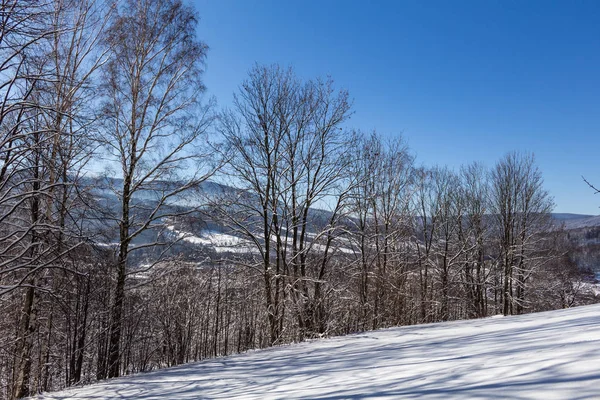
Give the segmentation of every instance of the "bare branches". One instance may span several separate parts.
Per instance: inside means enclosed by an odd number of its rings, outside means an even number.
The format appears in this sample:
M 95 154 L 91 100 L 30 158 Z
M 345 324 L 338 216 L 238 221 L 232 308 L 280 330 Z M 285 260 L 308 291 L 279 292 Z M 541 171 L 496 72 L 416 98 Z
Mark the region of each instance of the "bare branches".
M 597 188 L 587 180 L 586 179 L 586 178 L 582 176 L 582 178 L 587 185 L 592 189 L 594 190 L 594 194 L 600 193 L 600 189 Z
M 498 225 L 502 258 L 500 262 L 503 268 L 503 314 L 508 315 L 514 313 L 521 313 L 524 305 L 524 286 L 530 270 L 536 266 L 531 257 L 534 250 L 540 247 L 537 241 L 541 232 L 548 231 L 549 223 L 549 214 L 554 206 L 552 200 L 544 189 L 541 173 L 534 163 L 534 158 L 532 154 L 521 154 L 514 152 L 506 155 L 496 166 L 491 175 L 492 183 L 492 192 L 495 200 L 492 204 L 495 215 L 498 220 Z
M 55 388 L 281 343 L 396 325 L 523 312 L 576 304 L 584 286 L 565 234 L 549 224 L 552 204 L 532 155 L 512 153 L 501 159 L 491 171 L 476 163 L 456 171 L 443 167 L 419 167 L 403 139 L 356 132 L 346 126 L 352 113 L 349 93 L 335 88 L 332 78 L 302 80 L 288 67 L 255 65 L 235 96 L 232 109 L 216 114 L 214 101 L 203 102 L 203 71 L 208 47 L 196 38 L 197 14 L 180 0 L 8 0 L 0 1 L 0 316 L 0 397 L 13 398 Z M 95 176 L 99 166 L 107 168 L 104 176 Z M 584 180 L 597 194 L 600 190 Z
M 343 173 L 353 160 L 352 155 L 345 151 L 351 137 L 341 126 L 350 116 L 350 105 L 347 92 L 334 90 L 332 80 L 300 81 L 291 70 L 275 66 L 257 66 L 253 68 L 234 99 L 235 110 L 222 113 L 220 130 L 232 154 L 223 173 L 232 178 L 232 184 L 244 191 L 239 197 L 221 200 L 215 205 L 229 226 L 255 244 L 262 264 L 266 305 L 268 309 L 272 343 L 276 342 L 281 332 L 279 327 L 283 309 L 282 298 L 288 295 L 283 289 L 291 290 L 290 297 L 300 300 L 296 304 L 299 320 L 309 336 L 322 329 L 323 317 L 308 310 L 321 303 L 321 286 L 331 257 L 333 232 L 347 201 L 348 186 L 354 180 Z M 312 209 L 316 206 L 330 208 L 332 218 L 309 237 L 308 226 L 314 218 Z M 313 265 L 320 265 L 311 273 L 309 254 L 321 254 L 322 258 Z M 317 245 L 326 251 L 313 252 Z M 291 286 L 285 283 L 289 278 Z M 322 238 L 325 242 L 317 244 Z
M 215 171 L 216 167 L 202 143 L 207 138 L 207 129 L 212 119 L 209 107 L 200 105 L 200 96 L 204 89 L 201 80 L 202 69 L 207 47 L 194 36 L 197 19 L 193 11 L 178 0 L 169 1 L 149 0 L 140 1 L 126 0 L 118 7 L 104 40 L 107 50 L 108 59 L 103 68 L 103 98 L 102 115 L 104 127 L 97 139 L 103 146 L 108 158 L 121 166 L 121 182 L 113 188 L 121 206 L 113 219 L 118 221 L 119 243 L 117 266 L 117 282 L 113 301 L 107 376 L 114 377 L 120 375 L 120 355 L 121 319 L 129 253 L 133 250 L 148 247 L 144 244 L 138 244 L 130 249 L 132 242 L 143 233 L 166 222 L 168 218 L 190 214 L 191 210 L 177 211 L 176 202 L 186 193 L 208 179 Z M 146 204 L 135 199 L 146 192 L 159 194 Z

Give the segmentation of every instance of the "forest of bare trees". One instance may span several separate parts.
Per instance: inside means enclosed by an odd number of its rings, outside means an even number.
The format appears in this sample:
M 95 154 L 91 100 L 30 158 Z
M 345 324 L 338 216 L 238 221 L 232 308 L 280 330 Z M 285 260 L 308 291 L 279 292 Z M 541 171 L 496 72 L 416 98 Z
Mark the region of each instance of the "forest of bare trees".
M 0 398 L 12 399 L 90 382 L 273 345 L 391 326 L 515 314 L 568 307 L 593 301 L 582 288 L 582 275 L 570 255 L 570 244 L 565 232 L 551 221 L 552 202 L 532 153 L 509 152 L 492 166 L 471 162 L 456 171 L 443 166 L 421 167 L 402 138 L 356 131 L 351 128 L 352 102 L 347 91 L 337 88 L 332 78 L 300 79 L 290 67 L 255 64 L 234 95 L 231 108 L 221 109 L 202 96 L 205 89 L 202 78 L 208 47 L 195 36 L 198 15 L 179 0 L 47 0 L 1 0 L 0 5 Z M 244 245 L 218 251 L 189 239 L 199 236 L 209 226 L 217 227 Z M 220 190 L 207 191 L 205 186 L 216 181 Z

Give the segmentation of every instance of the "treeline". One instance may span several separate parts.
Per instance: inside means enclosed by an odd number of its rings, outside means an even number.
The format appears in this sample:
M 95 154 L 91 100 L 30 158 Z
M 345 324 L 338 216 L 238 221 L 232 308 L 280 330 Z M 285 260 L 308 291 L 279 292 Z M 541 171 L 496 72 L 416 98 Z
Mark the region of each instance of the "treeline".
M 234 107 L 221 118 L 220 130 L 232 151 L 221 173 L 231 176 L 231 184 L 244 189 L 243 194 L 227 192 L 212 203 L 212 214 L 249 243 L 253 250 L 240 261 L 230 258 L 225 261 L 234 268 L 251 270 L 263 281 L 261 287 L 269 338 L 265 345 L 396 325 L 483 317 L 500 313 L 506 315 L 572 306 L 582 292 L 581 276 L 569 255 L 571 245 L 565 235 L 551 219 L 552 199 L 543 187 L 543 180 L 531 154 L 509 153 L 489 169 L 475 162 L 455 172 L 443 167 L 427 168 L 419 167 L 402 139 L 383 140 L 379 135 L 346 132 L 344 126 L 350 112 L 347 92 L 335 91 L 330 81 L 301 81 L 290 71 L 276 66 L 254 68 L 235 98 Z
M 0 396 L 10 399 L 98 380 L 281 343 L 396 325 L 511 314 L 567 307 L 587 301 L 576 265 L 570 260 L 568 240 L 549 220 L 552 203 L 531 154 L 509 153 L 489 170 L 476 163 L 457 170 L 418 167 L 404 142 L 348 130 L 351 107 L 348 92 L 336 90 L 331 80 L 299 80 L 292 71 L 275 66 L 255 66 L 235 96 L 231 109 L 218 112 L 212 102 L 202 103 L 202 75 L 207 47 L 194 36 L 198 18 L 193 10 L 178 0 L 48 0 L 9 0 L 0 3 L 0 371 Z M 198 220 L 208 220 L 235 234 L 247 249 L 220 253 L 199 246 L 194 254 L 177 253 L 186 237 L 172 231 L 197 226 Z M 202 196 L 201 186 L 211 177 L 235 188 Z M 91 176 L 101 170 L 107 178 Z

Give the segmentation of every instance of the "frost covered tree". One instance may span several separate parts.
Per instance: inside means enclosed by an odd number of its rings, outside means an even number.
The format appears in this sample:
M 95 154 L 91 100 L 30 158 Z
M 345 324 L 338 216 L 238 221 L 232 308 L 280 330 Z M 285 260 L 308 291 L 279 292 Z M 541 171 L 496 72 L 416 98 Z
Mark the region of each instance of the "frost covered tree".
M 358 152 L 357 160 L 349 171 L 358 179 L 351 191 L 349 206 L 350 212 L 347 222 L 348 236 L 356 250 L 357 259 L 352 263 L 358 267 L 358 289 L 362 323 L 366 330 L 368 326 L 374 329 L 391 320 L 397 320 L 399 311 L 390 306 L 395 302 L 402 303 L 403 291 L 407 272 L 404 260 L 409 250 L 407 246 L 412 218 L 410 207 L 413 188 L 413 158 L 402 138 L 386 140 L 374 133 L 360 138 L 356 151 Z
M 538 257 L 538 253 L 547 253 L 545 232 L 550 230 L 550 213 L 553 207 L 553 200 L 543 186 L 543 178 L 532 154 L 512 152 L 503 157 L 491 172 L 491 185 L 492 201 L 491 205 L 496 222 L 496 232 L 499 245 L 498 264 L 502 274 L 502 312 L 506 315 L 522 313 L 526 305 L 526 285 L 533 271 L 546 261 L 547 257 Z
M 348 193 L 345 169 L 351 159 L 343 152 L 349 144 L 349 137 L 342 126 L 351 113 L 347 91 L 335 91 L 332 80 L 299 80 L 292 71 L 276 66 L 254 66 L 234 100 L 234 109 L 222 115 L 220 130 L 232 152 L 227 171 L 234 184 L 241 189 L 240 196 L 223 201 L 220 208 L 229 226 L 249 240 L 259 255 L 257 262 L 249 265 L 263 275 L 265 304 L 270 332 L 269 343 L 279 342 L 283 327 L 285 297 L 291 300 L 301 337 L 322 333 L 326 330 L 325 282 L 334 249 L 337 225 Z M 330 207 L 330 212 L 326 220 L 314 224 L 314 208 L 318 205 Z M 315 252 L 316 247 L 324 250 Z
M 2 194 L 0 204 L 3 214 L 0 230 L 8 234 L 3 237 L 0 297 L 8 301 L 15 300 L 24 291 L 17 318 L 19 329 L 15 332 L 13 367 L 14 385 L 8 397 L 21 397 L 33 391 L 46 390 L 50 384 L 50 355 L 56 342 L 54 332 L 59 312 L 53 305 L 52 296 L 66 296 L 59 283 L 67 276 L 76 276 L 78 263 L 73 263 L 73 256 L 85 240 L 79 224 L 86 208 L 79 179 L 81 170 L 91 157 L 91 127 L 94 123 L 89 104 L 94 88 L 92 77 L 102 63 L 102 54 L 96 52 L 99 35 L 111 10 L 102 11 L 95 1 L 56 0 L 45 2 L 1 2 L 2 23 L 1 48 L 3 77 L 8 79 L 4 86 L 1 123 L 3 134 L 1 146 L 2 162 L 0 177 Z M 40 355 L 34 358 L 34 350 Z
M 461 281 L 464 288 L 465 313 L 467 317 L 485 317 L 487 313 L 489 279 L 493 270 L 486 267 L 486 259 L 490 245 L 490 223 L 488 215 L 490 210 L 489 183 L 488 174 L 485 168 L 480 163 L 473 163 L 461 168 L 460 175 L 461 185 L 459 189 L 463 208 L 463 219 L 459 232 L 459 238 L 464 249 L 463 255 L 459 261 L 462 265 L 462 274 Z

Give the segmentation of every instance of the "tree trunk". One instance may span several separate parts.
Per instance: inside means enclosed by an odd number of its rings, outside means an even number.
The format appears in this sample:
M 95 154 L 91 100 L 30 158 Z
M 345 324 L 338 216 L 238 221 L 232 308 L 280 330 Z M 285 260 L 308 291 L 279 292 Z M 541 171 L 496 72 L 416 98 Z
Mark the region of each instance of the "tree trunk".
M 21 312 L 21 321 L 19 329 L 19 337 L 15 354 L 17 355 L 15 374 L 14 398 L 18 398 L 25 397 L 30 395 L 29 387 L 31 370 L 31 354 L 33 343 L 34 335 L 36 328 L 36 313 L 35 302 L 36 298 L 35 291 L 35 282 L 32 278 L 30 281 L 30 287 L 27 288 Z

